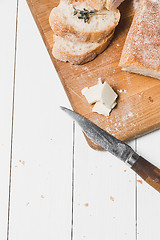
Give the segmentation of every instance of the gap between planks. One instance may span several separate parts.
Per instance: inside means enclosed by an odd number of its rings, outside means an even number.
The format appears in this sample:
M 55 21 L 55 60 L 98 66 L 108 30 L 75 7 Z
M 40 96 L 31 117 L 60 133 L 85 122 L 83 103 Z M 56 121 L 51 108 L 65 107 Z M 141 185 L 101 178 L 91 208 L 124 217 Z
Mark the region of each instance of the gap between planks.
M 75 167 L 74 169 L 75 163 L 75 121 L 73 121 L 73 140 L 72 145 L 73 143 L 73 148 L 72 163 L 72 205 L 71 210 L 72 208 L 71 219 L 71 240 L 75 239 L 74 238 L 74 196 L 75 178 L 74 179 L 75 171 Z
M 8 208 L 7 231 L 7 240 L 9 240 L 9 236 L 10 218 L 10 208 L 11 192 L 11 185 L 12 169 L 12 160 L 13 144 L 13 134 L 14 118 L 14 109 L 15 93 L 15 86 L 16 70 L 16 64 L 17 48 L 17 39 L 18 23 L 18 14 L 19 0 L 17 0 L 16 18 L 16 25 L 15 38 L 15 42 L 14 59 L 14 64 L 13 81 L 13 87 L 12 94 L 13 92 L 12 105 L 12 112 L 11 129 L 11 135 L 10 152 L 10 159 L 9 180 L 9 187 L 8 204 Z

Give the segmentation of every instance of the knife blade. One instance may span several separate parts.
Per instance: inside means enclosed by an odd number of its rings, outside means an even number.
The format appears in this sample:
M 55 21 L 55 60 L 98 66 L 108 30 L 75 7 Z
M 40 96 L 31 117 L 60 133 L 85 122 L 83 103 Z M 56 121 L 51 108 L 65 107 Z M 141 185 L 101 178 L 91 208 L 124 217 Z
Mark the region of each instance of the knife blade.
M 159 169 L 149 162 L 137 154 L 130 146 L 123 142 L 119 140 L 96 125 L 95 124 L 79 114 L 71 110 L 61 106 L 61 109 L 65 112 L 77 122 L 80 126 L 86 135 L 87 137 L 118 158 L 127 164 L 133 170 L 140 176 L 149 184 L 158 191 L 160 192 L 160 169 Z

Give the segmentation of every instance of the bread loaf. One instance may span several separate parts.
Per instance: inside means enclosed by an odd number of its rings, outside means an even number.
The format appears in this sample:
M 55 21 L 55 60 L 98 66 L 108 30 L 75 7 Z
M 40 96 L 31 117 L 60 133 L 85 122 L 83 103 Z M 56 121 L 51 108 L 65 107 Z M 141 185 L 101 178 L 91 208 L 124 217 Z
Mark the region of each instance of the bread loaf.
M 160 79 L 160 0 L 140 0 L 138 8 L 136 12 L 130 29 L 123 49 L 122 54 L 119 65 L 121 66 L 123 70 L 129 71 L 134 73 L 138 73 L 143 75 L 152 77 Z

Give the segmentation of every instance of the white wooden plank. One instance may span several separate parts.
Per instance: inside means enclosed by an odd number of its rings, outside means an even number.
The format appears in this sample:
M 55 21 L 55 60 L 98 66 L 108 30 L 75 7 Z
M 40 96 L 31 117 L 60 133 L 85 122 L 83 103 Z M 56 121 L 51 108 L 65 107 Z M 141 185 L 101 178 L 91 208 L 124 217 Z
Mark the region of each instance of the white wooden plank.
M 160 199 L 160 194 L 146 183 L 139 177 L 138 176 L 138 180 L 142 180 L 142 184 L 140 183 L 137 184 L 138 192 L 138 231 L 138 239 L 141 240 L 160 239 L 159 223 L 160 215 L 160 209 L 159 205 Z M 160 168 L 160 163 L 159 159 L 160 147 L 159 149 L 160 143 L 160 130 L 149 134 L 143 137 L 138 139 L 138 153 L 146 159 Z
M 11 135 L 12 113 L 12 93 L 13 89 L 14 69 L 15 40 L 16 26 L 16 12 L 17 2 L 16 0 L 8 1 L 2 0 L 0 3 L 1 14 L 0 15 L 0 30 L 1 28 L 0 46 L 0 104 L 1 115 L 0 120 L 0 166 L 1 164 L 0 171 L 0 230 L 0 239 L 2 240 L 6 239 L 7 231 L 8 206 L 9 179 L 10 159 L 10 151 Z
M 135 219 L 135 212 L 136 208 L 135 203 L 135 174 L 122 162 L 107 152 L 98 152 L 93 150 L 87 145 L 81 130 L 77 126 L 76 131 L 75 160 L 75 178 L 74 211 L 74 239 L 78 240 L 83 239 L 91 240 L 104 239 L 108 239 L 113 240 L 118 239 L 129 240 L 134 240 L 136 236 Z
M 39 33 L 25 1 L 20 1 L 19 8 L 18 40 L 17 57 L 16 82 L 15 99 L 15 111 L 14 124 L 12 178 L 10 217 L 10 226 L 9 239 L 16 240 L 29 240 L 27 239 L 49 240 L 53 239 L 60 240 L 70 238 L 71 221 L 71 184 L 72 162 L 72 122 L 65 113 L 60 110 L 59 105 L 67 105 L 68 101 Z

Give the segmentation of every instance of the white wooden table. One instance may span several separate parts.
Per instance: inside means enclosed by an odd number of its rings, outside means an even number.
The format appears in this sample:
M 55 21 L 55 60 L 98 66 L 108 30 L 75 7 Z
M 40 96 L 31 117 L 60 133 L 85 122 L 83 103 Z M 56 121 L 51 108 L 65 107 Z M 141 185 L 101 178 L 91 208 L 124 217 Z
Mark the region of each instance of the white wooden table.
M 62 87 L 25 0 L 0 0 L 0 7 L 1 11 L 0 18 L 1 33 L 0 44 L 0 109 L 1 113 L 0 124 L 0 240 L 30 240 L 34 239 L 41 240 L 96 240 L 100 239 L 119 240 L 160 240 L 160 194 L 154 190 L 144 182 L 138 182 L 139 178 L 121 162 L 108 153 L 95 151 L 89 148 L 79 127 L 72 122 L 70 118 L 59 109 L 59 105 L 70 107 L 68 100 Z M 160 168 L 160 131 L 157 131 L 130 143 L 137 151 Z

